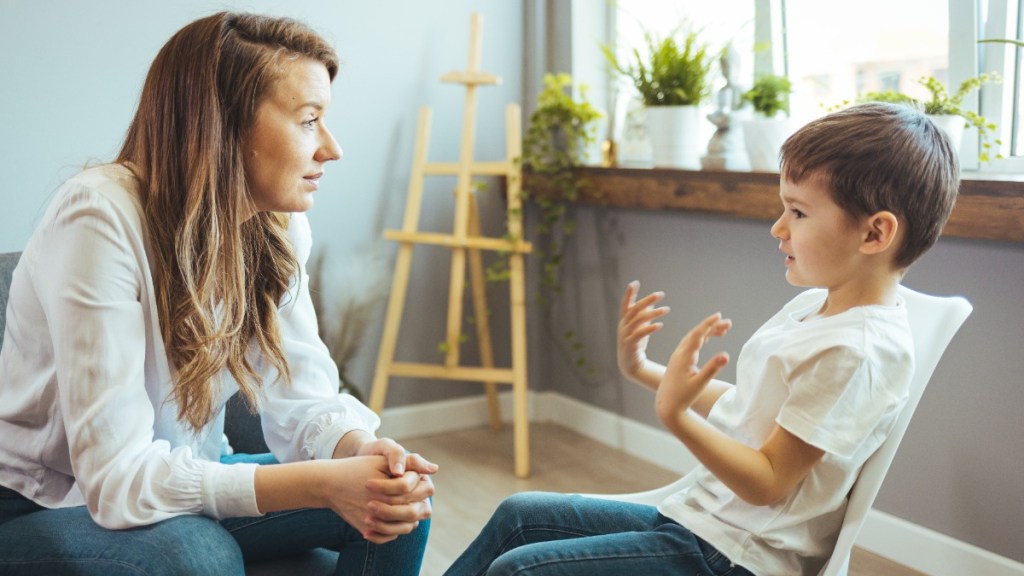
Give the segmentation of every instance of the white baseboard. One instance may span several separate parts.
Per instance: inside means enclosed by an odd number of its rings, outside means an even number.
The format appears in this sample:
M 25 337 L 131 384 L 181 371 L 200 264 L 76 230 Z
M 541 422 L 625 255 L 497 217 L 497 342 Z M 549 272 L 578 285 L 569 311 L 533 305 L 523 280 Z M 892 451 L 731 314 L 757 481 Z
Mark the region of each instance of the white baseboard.
M 880 511 L 872 509 L 857 540 L 857 546 L 918 571 L 935 576 L 962 576 L 966 574 L 983 574 L 987 576 L 1024 576 L 1024 564 L 1012 560 Z M 553 422 L 600 442 L 670 470 L 683 474 L 696 464 L 696 459 L 668 432 L 554 392 L 529 393 L 529 413 L 531 422 Z M 384 424 L 378 434 L 399 439 L 447 432 L 486 425 L 488 421 L 486 400 L 481 396 L 384 409 L 382 418 Z M 505 422 L 511 421 L 512 407 L 511 392 L 499 394 L 502 417 Z
M 1024 576 L 1024 564 L 1012 560 L 872 508 L 857 539 L 858 546 L 921 572 L 935 576 L 983 575 L 988 576 Z

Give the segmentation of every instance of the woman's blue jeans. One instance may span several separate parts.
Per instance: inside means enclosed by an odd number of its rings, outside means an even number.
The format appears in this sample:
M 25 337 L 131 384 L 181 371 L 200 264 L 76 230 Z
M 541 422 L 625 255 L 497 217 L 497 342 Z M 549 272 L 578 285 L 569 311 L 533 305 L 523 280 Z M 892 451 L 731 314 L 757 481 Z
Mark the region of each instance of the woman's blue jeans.
M 752 576 L 749 571 L 732 563 L 716 549 L 679 524 L 662 515 L 652 506 L 562 494 L 524 492 L 512 496 L 503 501 L 477 538 L 446 572 L 446 576 L 502 576 L 521 575 L 542 576 L 602 576 L 606 575 L 667 576 Z
M 178 516 L 149 526 L 123 530 L 108 530 L 95 523 L 84 506 L 59 509 L 45 509 L 9 489 L 0 487 L 0 575 L 34 575 L 135 576 L 179 575 L 243 576 L 245 562 L 287 557 L 320 547 L 339 551 L 336 575 L 415 575 L 419 573 L 429 531 L 429 521 L 422 522 L 414 532 L 383 545 L 371 544 L 330 509 L 306 509 L 271 513 L 256 518 L 235 518 L 218 521 L 199 515 Z M 248 461 L 270 462 L 265 457 L 259 456 Z M 234 461 L 246 460 L 235 456 Z

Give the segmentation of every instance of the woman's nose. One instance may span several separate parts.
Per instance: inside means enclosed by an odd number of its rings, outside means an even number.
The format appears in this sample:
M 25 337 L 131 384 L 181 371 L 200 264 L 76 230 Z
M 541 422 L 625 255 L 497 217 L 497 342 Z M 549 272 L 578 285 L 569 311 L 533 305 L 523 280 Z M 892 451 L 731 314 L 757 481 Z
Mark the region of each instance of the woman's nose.
M 325 162 L 338 160 L 342 157 L 343 152 L 340 146 L 329 130 L 324 127 L 323 134 L 323 141 L 318 151 L 316 159 L 321 162 Z

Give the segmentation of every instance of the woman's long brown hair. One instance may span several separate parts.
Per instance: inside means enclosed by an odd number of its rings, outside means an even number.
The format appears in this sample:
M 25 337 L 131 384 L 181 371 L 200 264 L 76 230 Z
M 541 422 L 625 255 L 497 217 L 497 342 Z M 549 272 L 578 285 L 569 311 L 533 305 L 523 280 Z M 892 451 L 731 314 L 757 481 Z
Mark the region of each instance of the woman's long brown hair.
M 287 236 L 287 219 L 283 215 L 261 212 L 243 222 L 251 207 L 243 164 L 243 142 L 254 122 L 258 105 L 279 78 L 285 61 L 303 57 L 324 63 L 332 81 L 339 66 L 333 49 L 308 27 L 291 19 L 222 12 L 194 21 L 180 30 L 164 45 L 151 66 L 135 114 L 117 161 L 131 167 L 141 181 L 143 204 L 162 336 L 174 372 L 173 393 L 179 419 L 196 431 L 215 416 L 215 407 L 222 390 L 221 374 L 227 367 L 251 409 L 258 407 L 263 384 L 259 375 L 260 363 L 269 362 L 285 383 L 291 380 L 279 333 L 277 310 L 299 268 Z

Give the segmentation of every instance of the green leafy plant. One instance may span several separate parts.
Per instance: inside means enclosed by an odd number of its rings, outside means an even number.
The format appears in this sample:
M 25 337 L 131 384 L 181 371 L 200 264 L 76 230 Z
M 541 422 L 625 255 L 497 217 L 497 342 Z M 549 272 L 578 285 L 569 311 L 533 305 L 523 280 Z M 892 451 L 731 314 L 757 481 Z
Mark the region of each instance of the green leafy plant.
M 534 252 L 540 260 L 541 268 L 536 299 L 543 308 L 550 308 L 553 299 L 564 291 L 559 278 L 565 241 L 575 233 L 576 222 L 567 216 L 567 206 L 579 198 L 586 182 L 579 179 L 573 169 L 583 164 L 587 147 L 596 141 L 596 121 L 603 115 L 587 101 L 587 86 L 577 85 L 577 97 L 572 94 L 573 83 L 570 74 L 546 74 L 543 88 L 537 98 L 537 106 L 531 114 L 523 140 L 522 166 L 544 182 L 544 191 L 523 189 L 523 199 L 539 208 L 539 220 L 536 230 L 539 238 Z M 567 330 L 562 335 L 573 357 L 575 366 L 589 373 L 595 372 L 585 358 L 584 347 L 573 330 Z M 488 269 L 488 278 L 502 279 L 506 266 L 499 265 Z
M 996 72 L 967 79 L 960 84 L 956 91 L 949 93 L 945 85 L 932 76 L 922 77 L 917 81 L 929 92 L 929 99 L 922 100 L 896 91 L 869 92 L 858 97 L 857 102 L 866 102 L 875 101 L 908 104 L 916 107 L 926 114 L 960 116 L 966 121 L 966 127 L 976 127 L 981 140 L 979 155 L 979 162 L 988 162 L 992 160 L 991 150 L 993 145 L 1002 145 L 1001 140 L 991 137 L 997 128 L 995 124 L 987 120 L 984 116 L 963 107 L 964 98 L 988 83 L 997 83 L 1002 80 Z M 1001 154 L 996 153 L 995 158 L 1002 158 Z
M 602 50 L 607 60 L 615 71 L 629 78 L 640 94 L 646 106 L 694 105 L 702 104 L 710 97 L 712 89 L 710 81 L 711 70 L 715 57 L 709 50 L 708 46 L 700 40 L 699 32 L 690 31 L 682 35 L 681 42 L 677 41 L 674 34 L 658 39 L 649 32 L 644 35 L 648 54 L 646 58 L 634 47 L 632 62 L 621 62 L 611 48 L 602 45 Z
M 786 76 L 772 75 L 762 75 L 754 83 L 750 89 L 743 93 L 742 100 L 751 103 L 755 111 L 760 113 L 769 118 L 775 117 L 780 110 L 789 114 L 789 95 L 792 91 L 791 81 Z
M 523 141 L 523 167 L 542 178 L 548 184 L 548 194 L 533 194 L 524 189 L 524 199 L 537 205 L 541 211 L 537 231 L 545 243 L 537 250 L 543 264 L 540 283 L 541 301 L 547 303 L 547 294 L 557 294 L 563 291 L 557 277 L 561 263 L 564 240 L 575 232 L 575 222 L 565 218 L 566 205 L 577 200 L 585 183 L 578 179 L 572 168 L 583 164 L 586 147 L 596 141 L 596 122 L 602 115 L 586 100 L 587 86 L 578 86 L 578 100 L 572 97 L 572 80 L 570 74 L 547 74 L 544 79 L 544 87 L 538 96 L 536 108 L 531 115 Z

